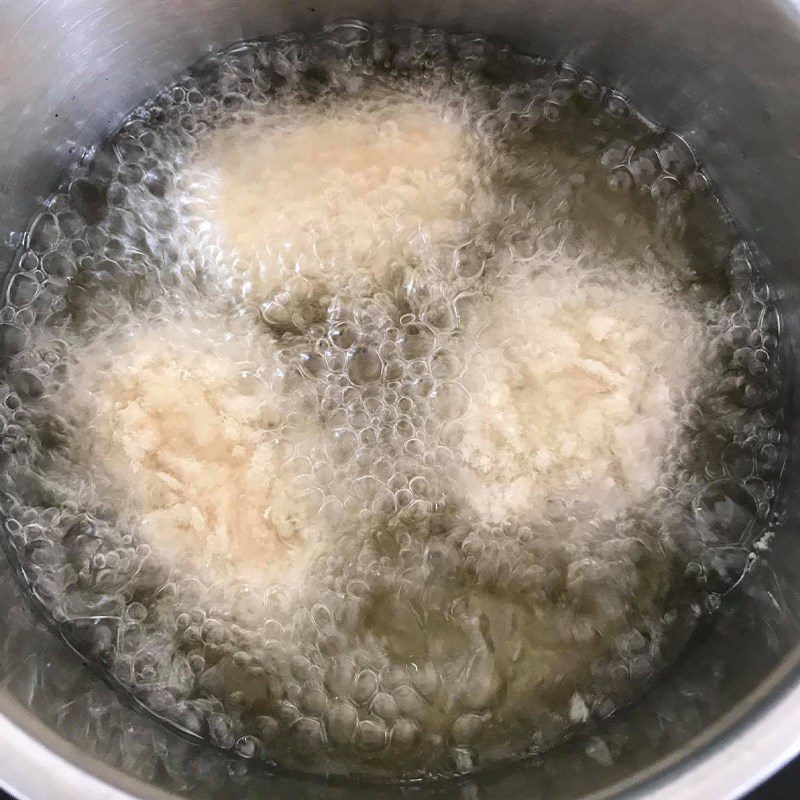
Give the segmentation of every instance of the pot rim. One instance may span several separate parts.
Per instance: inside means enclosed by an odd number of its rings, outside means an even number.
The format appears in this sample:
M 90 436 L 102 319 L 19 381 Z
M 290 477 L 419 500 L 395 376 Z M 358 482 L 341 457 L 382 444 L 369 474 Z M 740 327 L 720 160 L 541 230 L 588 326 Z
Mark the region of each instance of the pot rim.
M 796 648 L 764 684 L 695 739 L 665 758 L 624 780 L 583 798 L 587 800 L 683 800 L 689 796 L 706 800 L 737 800 L 769 778 L 800 753 L 800 727 L 792 710 L 800 707 L 800 648 Z M 19 800 L 51 800 L 56 786 L 60 800 L 177 800 L 181 795 L 164 790 L 128 775 L 95 759 L 59 736 L 18 703 L 0 695 L 0 741 L 3 745 L 4 755 L 0 787 Z

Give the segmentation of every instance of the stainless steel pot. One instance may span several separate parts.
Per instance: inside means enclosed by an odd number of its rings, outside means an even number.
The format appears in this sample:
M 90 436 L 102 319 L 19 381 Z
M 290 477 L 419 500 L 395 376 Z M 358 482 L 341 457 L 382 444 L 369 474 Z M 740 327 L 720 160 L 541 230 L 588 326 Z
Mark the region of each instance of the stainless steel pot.
M 402 20 L 498 35 L 518 49 L 568 61 L 626 92 L 642 112 L 683 134 L 700 155 L 746 234 L 761 248 L 783 313 L 788 364 L 800 332 L 800 6 L 794 0 L 443 0 L 436 2 L 359 0 L 0 0 L 0 263 L 5 271 L 12 261 L 16 240 L 37 202 L 51 190 L 64 168 L 119 122 L 124 113 L 206 51 L 240 39 L 329 23 L 347 16 L 379 21 Z M 696 635 L 685 655 L 639 702 L 590 733 L 536 761 L 501 767 L 477 778 L 417 789 L 326 784 L 287 775 L 266 775 L 256 767 L 183 740 L 125 704 L 82 666 L 79 658 L 31 616 L 4 560 L 0 561 L 0 784 L 29 800 L 123 798 L 396 798 L 402 797 L 576 800 L 580 798 L 671 800 L 734 800 L 800 751 L 800 545 L 796 531 L 800 508 L 800 465 L 790 463 L 785 499 L 770 554 L 736 590 L 716 620 Z

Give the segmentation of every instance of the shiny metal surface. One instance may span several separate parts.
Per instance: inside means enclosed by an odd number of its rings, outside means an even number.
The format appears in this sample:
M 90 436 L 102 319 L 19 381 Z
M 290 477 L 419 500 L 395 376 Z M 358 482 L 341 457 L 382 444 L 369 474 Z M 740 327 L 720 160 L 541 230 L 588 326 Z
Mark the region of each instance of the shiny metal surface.
M 800 134 L 800 6 L 786 0 L 463 0 L 388 2 L 361 0 L 0 0 L 0 263 L 5 271 L 36 202 L 51 191 L 66 166 L 117 124 L 125 112 L 205 52 L 233 41 L 355 17 L 378 21 L 402 19 L 500 36 L 518 49 L 569 61 L 628 93 L 640 111 L 683 134 L 704 161 L 730 209 L 765 255 L 786 323 L 784 341 L 791 362 L 800 329 Z M 423 788 L 413 794 L 429 798 L 680 800 L 734 800 L 800 750 L 800 543 L 795 535 L 800 514 L 800 466 L 789 470 L 784 508 L 769 557 L 737 590 L 713 626 L 698 633 L 684 656 L 637 705 L 620 713 L 597 730 L 536 762 L 513 765 L 467 781 Z M 329 785 L 261 771 L 180 739 L 125 705 L 82 666 L 78 658 L 31 616 L 5 562 L 0 567 L 0 784 L 31 800 L 58 798 L 316 798 L 400 798 L 398 788 Z

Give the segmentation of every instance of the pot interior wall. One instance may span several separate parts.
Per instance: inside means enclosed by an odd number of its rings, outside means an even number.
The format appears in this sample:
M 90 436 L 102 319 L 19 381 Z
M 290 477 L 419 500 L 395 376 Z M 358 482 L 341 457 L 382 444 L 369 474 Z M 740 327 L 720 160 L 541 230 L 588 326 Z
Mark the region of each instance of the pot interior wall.
M 237 40 L 326 24 L 345 17 L 414 22 L 499 36 L 517 49 L 573 63 L 629 94 L 641 112 L 685 135 L 720 186 L 723 199 L 764 255 L 784 318 L 787 363 L 791 361 L 798 328 L 800 167 L 800 14 L 779 0 L 641 0 L 624 4 L 606 0 L 493 0 L 443 0 L 438 3 L 307 0 L 315 6 L 277 0 L 0 0 L 0 264 L 10 269 L 18 236 L 39 200 L 49 195 L 66 166 L 117 124 L 126 112 L 204 53 Z M 800 506 L 797 465 L 788 465 L 786 494 L 771 554 L 734 592 L 714 625 L 698 632 L 686 653 L 640 703 L 601 725 L 596 731 L 534 762 L 505 767 L 462 783 L 421 788 L 412 793 L 428 797 L 540 798 L 571 800 L 604 790 L 642 792 L 646 773 L 656 781 L 667 760 L 699 755 L 716 737 L 729 736 L 797 678 L 800 608 L 800 545 L 794 533 Z M 289 776 L 266 776 L 260 769 L 184 740 L 123 703 L 81 665 L 80 659 L 31 616 L 8 566 L 0 556 L 0 712 L 53 749 L 105 780 L 141 796 L 155 796 L 157 788 L 194 797 L 401 797 L 398 788 L 354 788 L 303 781 Z

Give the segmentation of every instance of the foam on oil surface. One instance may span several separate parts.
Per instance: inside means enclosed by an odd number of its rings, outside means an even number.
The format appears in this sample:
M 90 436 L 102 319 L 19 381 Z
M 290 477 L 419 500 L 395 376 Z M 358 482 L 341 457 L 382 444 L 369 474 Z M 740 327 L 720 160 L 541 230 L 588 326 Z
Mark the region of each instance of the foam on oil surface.
M 552 746 L 578 724 L 610 713 L 645 684 L 742 573 L 768 516 L 784 454 L 778 402 L 777 316 L 744 248 L 726 227 L 704 177 L 682 144 L 641 124 L 621 97 L 570 69 L 558 70 L 483 39 L 405 27 L 383 32 L 352 24 L 310 36 L 241 45 L 202 64 L 133 114 L 34 220 L 0 314 L 5 385 L 0 442 L 6 539 L 33 594 L 71 640 L 155 715 L 224 749 L 310 771 L 401 777 L 462 771 Z

